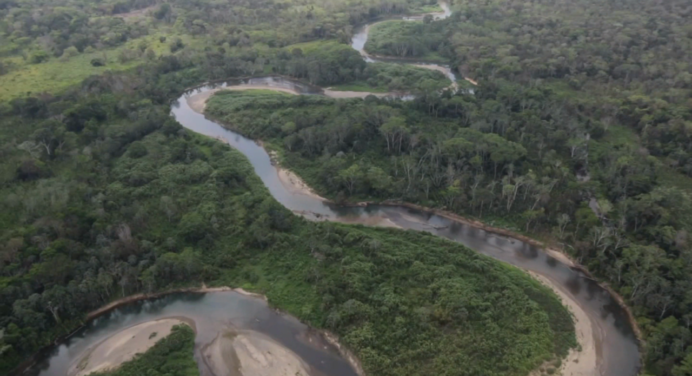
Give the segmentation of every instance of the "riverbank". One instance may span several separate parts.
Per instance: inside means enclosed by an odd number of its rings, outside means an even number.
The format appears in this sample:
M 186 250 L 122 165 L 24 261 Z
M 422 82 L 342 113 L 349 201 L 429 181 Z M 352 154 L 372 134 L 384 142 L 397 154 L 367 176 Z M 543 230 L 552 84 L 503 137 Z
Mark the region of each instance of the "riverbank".
M 311 375 L 310 368 L 297 354 L 268 337 L 255 331 L 239 331 L 229 328 L 220 332 L 212 342 L 204 347 L 202 358 L 209 370 L 216 376 L 280 376 Z
M 313 375 L 312 369 L 296 354 L 275 340 L 255 331 L 238 329 L 224 324 L 213 341 L 204 345 L 201 351 L 206 368 L 217 376 L 268 376 L 279 375 L 292 376 L 299 374 L 306 376 Z M 71 367 L 71 371 L 67 376 L 85 376 L 92 372 L 112 369 L 129 360 L 137 353 L 145 352 L 159 339 L 168 334 L 173 326 L 182 323 L 189 325 L 196 331 L 196 325 L 193 319 L 178 316 L 146 322 L 121 331 L 95 345 Z M 114 310 L 139 301 L 160 298 L 170 294 L 181 293 L 198 293 L 233 292 L 268 303 L 268 298 L 263 295 L 246 291 L 242 288 L 220 287 L 209 287 L 203 285 L 198 288 L 179 288 L 151 294 L 137 294 L 114 301 L 88 314 L 90 321 Z M 327 331 L 309 327 L 311 340 L 321 344 L 320 349 L 326 344 L 332 345 L 338 352 L 353 368 L 359 376 L 365 376 L 361 363 L 352 352 L 339 343 L 337 336 Z M 279 309 L 270 307 L 273 311 L 283 314 L 287 314 Z M 155 337 L 149 338 L 153 332 L 157 333 Z
M 597 350 L 596 335 L 594 331 L 598 321 L 586 313 L 576 300 L 570 297 L 558 282 L 552 280 L 547 277 L 534 272 L 528 271 L 531 276 L 555 292 L 566 307 L 572 312 L 575 326 L 578 348 L 570 350 L 568 356 L 562 360 L 561 374 L 573 376 L 600 376 L 598 369 L 602 361 L 602 352 Z M 313 193 L 312 189 L 298 176 L 276 164 L 277 172 L 281 176 L 290 174 L 293 179 L 280 181 L 291 192 L 295 194 L 315 195 L 326 202 L 333 202 Z M 362 220 L 345 221 L 341 218 L 335 219 L 342 223 L 348 223 L 402 228 L 384 217 L 379 221 L 373 217 L 368 217 L 366 223 Z M 443 215 L 435 214 L 469 225 L 475 228 L 482 228 L 487 231 L 489 226 L 477 221 L 470 221 L 466 219 L 460 220 L 451 217 L 464 218 L 447 212 Z M 563 253 L 550 249 L 551 256 L 572 267 L 575 263 Z M 421 211 L 434 212 L 434 210 L 412 204 L 407 203 L 397 205 L 411 207 Z M 377 203 L 362 203 L 355 204 L 355 206 L 366 206 Z M 341 355 L 350 360 L 354 356 L 348 353 Z M 508 230 L 503 230 L 507 237 Z
M 189 320 L 174 318 L 150 321 L 136 325 L 119 332 L 95 345 L 88 350 L 70 366 L 69 376 L 84 376 L 99 372 L 105 372 L 116 369 L 126 362 L 130 361 L 138 354 L 144 353 L 156 344 L 159 340 L 168 336 L 175 325 L 190 325 L 194 328 L 194 323 Z
M 547 277 L 534 272 L 528 271 L 531 276 L 556 293 L 563 303 L 572 313 L 575 326 L 575 331 L 578 344 L 578 348 L 570 350 L 566 358 L 562 359 L 560 369 L 557 374 L 567 376 L 596 376 L 601 375 L 599 368 L 602 361 L 602 353 L 594 339 L 596 335 L 594 331 L 598 328 L 597 320 L 589 315 L 581 306 L 574 301 L 560 285 Z
M 634 315 L 630 308 L 626 303 L 624 298 L 606 283 L 600 281 L 591 274 L 586 267 L 580 264 L 575 260 L 563 249 L 548 246 L 546 243 L 530 237 L 507 229 L 491 226 L 477 220 L 472 219 L 444 210 L 431 208 L 407 202 L 393 202 L 389 201 L 377 202 L 374 201 L 370 202 L 361 202 L 355 205 L 377 205 L 397 207 L 402 206 L 408 208 L 433 214 L 491 233 L 520 241 L 542 249 L 550 256 L 568 266 L 581 272 L 595 281 L 612 296 L 626 313 L 640 346 L 644 345 L 643 335 Z
M 118 299 L 88 313 L 85 318 L 85 321 L 89 321 L 106 314 L 118 308 L 138 301 L 161 298 L 163 296 L 175 293 L 198 293 L 202 294 L 206 293 L 226 291 L 235 291 L 242 294 L 263 297 L 260 295 L 250 293 L 240 288 L 235 289 L 228 287 L 208 287 L 204 286 L 197 288 L 192 287 L 184 288 L 172 289 L 154 293 L 141 293 L 132 295 Z
M 345 206 L 358 207 L 366 207 L 372 205 L 377 205 L 407 208 L 436 215 L 459 223 L 491 233 L 518 240 L 533 246 L 546 249 L 546 254 L 569 267 L 580 271 L 589 276 L 588 271 L 573 260 L 561 250 L 548 247 L 542 242 L 524 235 L 506 229 L 489 226 L 477 220 L 469 219 L 453 213 L 439 209 L 429 208 L 410 203 L 384 201 L 386 202 L 361 202 Z M 331 220 L 346 223 L 355 223 L 373 226 L 397 225 L 388 218 L 371 216 L 348 218 L 350 217 L 337 215 L 332 218 L 328 215 L 299 211 L 293 211 L 309 219 L 322 220 Z M 292 179 L 282 179 L 281 183 L 290 194 L 315 195 L 320 201 L 336 205 L 331 201 L 318 195 L 295 174 L 291 173 Z M 584 355 L 581 352 L 570 354 L 570 361 L 579 363 L 581 370 L 597 369 L 602 360 L 599 356 Z M 597 349 L 602 346 L 603 339 L 597 337 L 593 332 L 581 327 L 582 338 L 580 344 L 583 349 L 593 347 Z M 624 304 L 624 300 L 620 297 L 606 285 L 601 285 L 620 305 L 627 314 L 628 319 L 637 337 L 641 339 L 640 331 L 629 308 Z M 587 307 L 581 307 L 578 299 L 568 294 L 562 294 L 563 300 L 567 302 L 569 307 L 580 306 L 582 313 L 586 311 Z M 284 168 L 280 167 L 275 157 L 270 157 L 278 175 L 286 175 Z M 546 282 L 554 289 L 560 287 L 559 282 L 550 280 Z M 593 321 L 603 321 L 600 319 L 594 319 L 592 314 Z M 596 344 L 591 347 L 588 342 Z M 261 142 L 257 142 L 258 145 L 263 146 Z
M 337 349 L 342 357 L 347 360 L 356 371 L 359 376 L 365 376 L 365 372 L 359 359 L 348 349 L 340 343 L 338 336 L 326 330 L 322 330 L 321 333 L 324 337 L 326 341 Z

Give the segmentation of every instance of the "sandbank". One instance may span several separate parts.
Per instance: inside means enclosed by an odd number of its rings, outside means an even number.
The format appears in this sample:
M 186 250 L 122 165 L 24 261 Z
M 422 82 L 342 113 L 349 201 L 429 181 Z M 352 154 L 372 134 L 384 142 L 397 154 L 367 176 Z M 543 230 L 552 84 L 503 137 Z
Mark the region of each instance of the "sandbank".
M 203 352 L 204 363 L 215 376 L 310 376 L 310 367 L 295 353 L 265 335 L 252 331 L 234 331 L 229 329 L 221 332 L 211 344 L 207 345 Z
M 573 316 L 575 327 L 575 332 L 579 346 L 570 350 L 566 358 L 562 359 L 562 365 L 560 369 L 556 374 L 564 376 L 597 376 L 601 375 L 599 368 L 601 361 L 601 355 L 597 348 L 595 339 L 597 335 L 596 329 L 598 321 L 589 316 L 585 310 L 573 299 L 563 289 L 560 284 L 545 276 L 529 271 L 527 271 L 531 276 L 550 288 L 556 293 L 563 303 L 571 312 Z
M 91 347 L 71 365 L 68 375 L 73 376 L 84 376 L 96 372 L 102 372 L 114 369 L 123 363 L 133 359 L 136 354 L 143 353 L 156 344 L 156 342 L 170 334 L 173 327 L 185 323 L 183 320 L 171 318 L 146 322 L 130 327 L 119 332 Z

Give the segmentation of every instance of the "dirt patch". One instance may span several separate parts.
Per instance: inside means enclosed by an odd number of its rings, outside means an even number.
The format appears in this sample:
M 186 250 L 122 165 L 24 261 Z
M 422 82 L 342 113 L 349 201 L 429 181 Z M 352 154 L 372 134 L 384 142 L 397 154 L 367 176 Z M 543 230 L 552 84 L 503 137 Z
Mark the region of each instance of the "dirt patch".
M 118 367 L 123 363 L 133 359 L 136 354 L 143 353 L 156 344 L 157 341 L 169 335 L 173 327 L 180 324 L 185 324 L 186 322 L 180 319 L 161 319 L 136 325 L 121 331 L 93 346 L 71 366 L 68 375 L 75 376 L 81 376 L 88 375 L 94 372 L 104 372 Z
M 466 77 L 464 77 L 464 80 L 468 81 L 470 83 L 475 86 L 479 85 L 478 84 L 477 81 L 474 80 L 470 78 Z
M 267 336 L 251 331 L 236 331 L 228 329 L 220 333 L 213 342 L 204 349 L 203 357 L 206 364 L 214 375 L 222 376 L 308 376 L 310 367 L 296 354 Z
M 293 172 L 287 169 L 276 166 L 275 165 L 279 179 L 284 187 L 292 194 L 296 194 L 308 196 L 327 202 L 328 200 L 320 196 L 316 193 L 299 177 Z

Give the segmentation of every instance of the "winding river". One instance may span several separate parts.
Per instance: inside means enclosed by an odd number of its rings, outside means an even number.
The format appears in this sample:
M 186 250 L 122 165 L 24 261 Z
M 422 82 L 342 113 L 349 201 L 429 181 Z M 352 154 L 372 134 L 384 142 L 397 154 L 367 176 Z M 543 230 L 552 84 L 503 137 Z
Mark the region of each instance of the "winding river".
M 202 376 L 240 376 L 240 372 L 219 373 L 214 363 L 219 361 L 219 357 L 210 350 L 221 333 L 233 331 L 234 335 L 241 333 L 246 337 L 273 344 L 272 352 L 276 354 L 281 350 L 288 351 L 283 356 L 299 359 L 306 374 L 313 376 L 358 376 L 353 368 L 325 338 L 322 334 L 306 326 L 293 317 L 277 312 L 269 307 L 265 301 L 233 291 L 220 291 L 206 294 L 190 293 L 173 293 L 160 298 L 135 302 L 116 309 L 91 321 L 60 345 L 44 355 L 44 359 L 25 373 L 34 376 L 58 376 L 73 375 L 72 370 L 85 358 L 89 359 L 90 350 L 102 342 L 133 326 L 158 320 L 172 318 L 181 319 L 189 323 L 195 330 L 195 357 Z M 275 363 L 286 363 L 286 359 L 275 359 Z
M 447 216 L 403 206 L 371 205 L 360 207 L 341 207 L 328 202 L 301 186 L 297 177 L 275 165 L 263 146 L 203 117 L 204 103 L 212 93 L 222 89 L 240 90 L 255 88 L 267 88 L 299 95 L 324 95 L 336 98 L 363 97 L 373 93 L 333 91 L 278 77 L 261 77 L 200 87 L 186 92 L 172 105 L 172 116 L 188 130 L 224 141 L 244 154 L 274 198 L 293 212 L 313 220 L 326 220 L 424 231 L 459 242 L 481 253 L 524 269 L 553 288 L 574 313 L 581 350 L 573 352 L 565 361 L 564 375 L 634 376 L 639 372 L 640 358 L 638 344 L 626 313 L 611 294 L 571 264 L 569 260 L 554 252 L 543 250 L 519 240 L 491 233 Z M 304 364 L 310 375 L 352 376 L 357 373 L 322 336 L 291 317 L 271 310 L 263 301 L 233 292 L 218 292 L 211 294 L 175 294 L 159 299 L 135 303 L 115 310 L 91 322 L 63 344 L 53 349 L 30 373 L 43 376 L 63 376 L 88 348 L 124 329 L 143 322 L 171 317 L 183 317 L 192 322 L 196 330 L 196 347 L 195 356 L 203 375 L 215 375 L 209 364 L 205 350 L 218 335 L 219 327 L 228 327 L 265 336 L 296 355 Z M 371 25 L 365 25 L 355 31 L 351 45 L 369 62 L 396 62 L 412 64 L 442 72 L 454 82 L 457 78 L 448 66 L 372 56 L 363 51 Z M 451 16 L 449 7 L 441 2 L 444 11 L 434 14 L 435 20 Z M 377 96 L 402 96 L 381 93 Z M 423 17 L 412 17 L 407 20 L 417 20 Z

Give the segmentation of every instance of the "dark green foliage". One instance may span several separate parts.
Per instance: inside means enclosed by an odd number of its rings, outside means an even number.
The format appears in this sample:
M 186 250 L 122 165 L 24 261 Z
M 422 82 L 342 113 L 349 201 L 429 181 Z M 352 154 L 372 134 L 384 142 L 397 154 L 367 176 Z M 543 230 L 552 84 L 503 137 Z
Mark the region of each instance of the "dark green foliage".
M 157 10 L 153 14 L 155 18 L 161 20 L 169 16 L 172 11 L 171 7 L 168 3 L 164 3 L 159 6 Z M 161 37 L 162 40 L 160 40 L 162 43 L 165 42 L 166 37 Z
M 314 84 L 321 85 L 329 85 L 352 81 L 362 76 L 362 71 L 367 67 L 360 54 L 345 44 L 331 42 L 329 43 L 318 43 L 304 51 L 299 48 L 293 48 L 289 51 L 280 51 L 274 66 L 276 72 L 299 78 L 303 78 Z
M 170 52 L 173 53 L 174 53 L 180 50 L 185 47 L 183 42 L 181 38 L 176 38 L 170 45 Z
M 450 86 L 450 81 L 441 73 L 436 71 L 414 67 L 403 64 L 396 64 L 376 63 L 367 65 L 363 73 L 366 82 L 369 86 L 377 88 L 382 88 L 388 91 L 400 91 L 409 92 L 419 90 L 427 86 L 436 89 L 440 89 Z
M 98 67 L 106 65 L 106 63 L 104 59 L 99 58 L 95 58 L 90 61 L 91 65 L 95 67 Z
M 441 22 L 427 23 L 400 21 L 388 21 L 376 25 L 372 27 L 365 48 L 369 53 L 379 55 L 385 55 L 408 58 L 420 58 L 434 60 L 441 60 L 441 53 L 450 54 L 449 44 L 443 33 L 446 21 Z
M 41 50 L 39 50 L 31 55 L 30 60 L 31 64 L 37 64 L 42 63 L 48 60 L 49 60 L 50 56 L 45 51 Z
M 137 356 L 132 360 L 125 363 L 114 371 L 98 373 L 93 373 L 92 376 L 140 376 L 144 375 L 151 376 L 199 376 L 199 369 L 193 357 L 194 343 L 194 331 L 186 325 L 179 325 L 174 327 L 169 335 L 159 341 L 145 353 Z
M 137 95 L 111 92 L 102 81 L 90 80 L 83 85 L 102 94 L 49 99 L 15 102 L 16 114 L 2 119 L 1 143 L 30 140 L 23 148 L 2 148 L 9 173 L 0 170 L 2 202 L 0 207 L 0 324 L 5 330 L 0 368 L 3 372 L 59 334 L 68 332 L 88 311 L 124 295 L 199 284 L 246 286 L 266 294 L 274 305 L 315 326 L 332 330 L 360 357 L 368 373 L 386 375 L 445 373 L 464 369 L 465 374 L 523 375 L 546 360 L 564 353 L 575 341 L 570 316 L 554 294 L 521 272 L 451 242 L 419 233 L 308 222 L 294 215 L 271 198 L 243 155 L 215 141 L 186 133 L 168 117 L 168 106 L 155 103 L 188 85 L 195 73 L 177 71 L 160 77 L 171 86 L 142 86 Z M 301 112 L 304 106 L 321 106 L 330 111 L 334 101 L 318 97 L 294 97 L 252 92 L 233 97 L 238 111 L 260 105 L 279 109 L 289 105 Z M 142 372 L 144 366 L 165 369 L 148 354 L 117 372 Z M 383 171 L 369 167 L 365 171 L 375 189 L 387 190 L 388 179 Z M 299 132 L 308 124 L 295 117 L 295 127 L 265 128 L 272 132 Z M 361 102 L 344 102 L 344 111 Z M 153 68 L 169 69 L 165 60 Z
M 249 97 L 245 94 L 221 93 L 213 97 L 206 108 L 209 114 L 248 136 L 266 141 L 281 153 L 284 163 L 298 172 L 322 194 L 337 200 L 398 199 L 451 210 L 522 231 L 537 232 L 564 243 L 575 258 L 616 288 L 634 308 L 649 339 L 647 365 L 655 374 L 670 375 L 692 347 L 692 337 L 683 322 L 690 316 L 686 286 L 692 285 L 692 271 L 685 260 L 692 259 L 689 234 L 692 230 L 692 200 L 687 179 L 672 172 L 661 160 L 648 155 L 625 136 L 630 133 L 621 127 L 606 129 L 602 122 L 586 114 L 581 107 L 569 105 L 547 86 L 524 87 L 501 79 L 477 86 L 474 96 L 420 91 L 417 99 L 408 103 L 377 100 L 333 100 L 322 98 L 294 98 L 271 95 Z
M 441 239 L 421 235 L 414 232 L 385 231 L 324 224 L 321 231 L 328 231 L 335 243 L 325 243 L 314 233 L 304 233 L 302 237 L 312 251 L 310 256 L 323 260 L 317 263 L 296 254 L 276 251 L 267 253 L 261 265 L 270 269 L 265 275 L 269 284 L 278 284 L 280 275 L 303 279 L 318 289 L 320 312 L 311 304 L 290 302 L 296 298 L 288 294 L 287 286 L 268 294 L 274 301 L 294 305 L 297 311 L 310 312 L 310 317 L 318 317 L 322 325 L 342 335 L 342 341 L 358 352 L 369 373 L 381 375 L 417 374 L 424 375 L 445 373 L 453 369 L 456 375 L 524 375 L 539 364 L 537 351 L 563 355 L 574 343 L 573 324 L 564 307 L 537 282 L 520 277 L 523 273 Z M 499 344 L 513 343 L 521 337 L 525 338 L 531 346 L 518 345 L 522 350 Z M 524 334 L 514 338 L 504 330 L 507 325 Z M 302 271 L 291 270 L 294 258 L 302 265 Z M 547 327 L 551 328 L 552 337 L 537 335 Z M 529 295 L 539 299 L 525 301 Z
M 676 173 L 692 174 L 689 135 L 690 112 L 689 15 L 686 1 L 596 2 L 590 0 L 518 3 L 501 0 L 486 2 L 455 0 L 455 13 L 447 22 L 388 23 L 375 28 L 367 48 L 379 53 L 445 60 L 462 73 L 480 81 L 474 95 L 438 95 L 439 82 L 422 84 L 428 77 L 404 67 L 365 65 L 347 45 L 352 27 L 369 20 L 410 12 L 431 1 L 347 2 L 308 1 L 301 8 L 270 0 L 236 0 L 227 3 L 175 0 L 154 8 L 155 22 L 185 33 L 208 37 L 217 48 L 162 57 L 142 68 L 143 76 L 133 82 L 113 74 L 90 78 L 80 89 L 91 96 L 103 94 L 108 121 L 81 111 L 75 121 L 49 122 L 85 100 L 74 97 L 48 106 L 43 98 L 23 95 L 1 108 L 0 175 L 2 243 L 1 249 L 2 322 L 6 339 L 21 341 L 20 352 L 2 350 L 7 365 L 67 328 L 39 331 L 53 321 L 34 293 L 63 293 L 52 285 L 87 275 L 65 288 L 72 296 L 87 295 L 74 306 L 60 308 L 57 315 L 74 317 L 117 294 L 160 288 L 157 281 L 173 284 L 189 283 L 186 265 L 199 256 L 205 263 L 190 264 L 195 273 L 230 283 L 256 283 L 294 314 L 326 323 L 339 321 L 316 316 L 318 301 L 332 302 L 333 296 L 316 299 L 314 286 L 298 287 L 305 276 L 292 268 L 294 259 L 283 260 L 293 274 L 290 284 L 271 269 L 293 243 L 266 229 L 289 233 L 305 231 L 276 207 L 256 208 L 265 199 L 247 193 L 249 172 L 236 163 L 218 164 L 221 150 L 185 137 L 179 126 L 167 119 L 167 109 L 147 111 L 200 82 L 272 71 L 324 85 L 349 84 L 353 87 L 415 91 L 419 98 L 411 104 L 353 101 L 223 95 L 222 116 L 245 134 L 263 139 L 282 152 L 284 161 L 323 193 L 339 199 L 396 198 L 442 207 L 557 240 L 579 261 L 618 290 L 633 307 L 647 338 L 646 372 L 665 376 L 689 374 L 692 337 L 689 330 L 692 277 L 690 180 Z M 59 2 L 38 5 L 33 2 L 0 2 L 3 32 L 0 55 L 13 54 L 28 45 L 25 56 L 42 49 L 57 57 L 67 48 L 112 47 L 150 32 L 146 22 L 131 22 L 115 17 L 93 17 L 140 9 L 153 3 L 142 1 L 111 1 L 75 8 Z M 111 259 L 131 266 L 130 274 L 99 277 L 99 268 L 110 271 Z M 143 95 L 148 104 L 107 97 L 112 93 L 129 90 Z M 329 243 L 323 254 L 338 257 L 354 251 Z M 554 315 L 548 320 L 555 333 L 563 332 L 567 322 Z M 158 169 L 165 169 L 167 180 L 187 193 L 166 189 Z M 127 222 L 137 246 L 119 238 Z M 148 152 L 135 146 L 131 154 L 130 143 L 140 140 Z M 234 201 L 232 210 L 224 211 L 226 200 Z M 37 266 L 50 260 L 56 267 Z M 543 300 L 526 291 L 535 303 Z M 596 212 L 588 204 L 598 202 Z
M 147 155 L 148 151 L 145 145 L 141 142 L 133 142 L 128 148 L 129 156 L 133 158 L 139 158 L 143 157 Z

